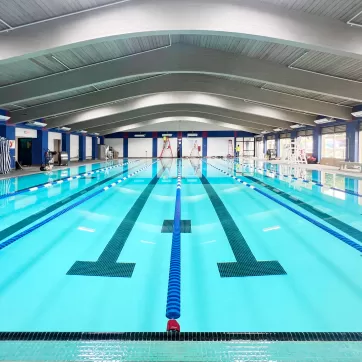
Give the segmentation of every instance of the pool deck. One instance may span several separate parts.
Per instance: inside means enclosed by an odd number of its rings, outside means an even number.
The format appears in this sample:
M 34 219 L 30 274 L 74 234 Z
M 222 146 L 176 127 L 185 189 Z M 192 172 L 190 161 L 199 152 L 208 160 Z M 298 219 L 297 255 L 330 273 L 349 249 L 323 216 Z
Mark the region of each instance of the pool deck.
M 22 170 L 12 170 L 10 173 L 6 174 L 0 174 L 0 180 L 5 179 L 16 177 L 26 176 L 45 172 L 47 171 L 40 171 L 40 166 L 29 166 L 31 167 L 27 167 Z M 96 163 L 105 162 L 104 160 L 87 160 L 85 161 L 71 161 L 68 166 L 54 166 L 52 171 L 56 171 L 60 170 L 69 169 L 69 168 L 82 166 Z

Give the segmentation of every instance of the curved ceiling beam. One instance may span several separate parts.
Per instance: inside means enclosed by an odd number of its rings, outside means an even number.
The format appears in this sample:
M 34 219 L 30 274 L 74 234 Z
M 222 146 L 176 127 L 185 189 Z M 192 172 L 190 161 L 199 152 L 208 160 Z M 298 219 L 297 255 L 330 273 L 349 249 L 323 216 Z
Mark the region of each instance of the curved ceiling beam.
M 252 101 L 269 105 L 288 109 L 296 111 L 328 116 L 339 119 L 349 120 L 351 117 L 350 108 L 335 105 L 327 103 L 264 90 L 254 86 L 233 81 L 204 75 L 168 74 L 165 75 L 125 85 L 118 86 L 74 97 L 29 108 L 30 109 L 16 111 L 11 113 L 12 123 L 24 122 L 80 110 L 124 99 L 136 97 L 149 94 L 179 91 L 195 92 L 206 93 L 225 96 Z
M 183 33 L 188 34 L 192 33 L 237 36 L 270 41 L 355 57 L 362 59 L 361 33 L 359 29 L 351 27 L 341 22 L 328 18 L 287 9 L 256 0 L 185 0 L 181 1 L 173 0 L 138 0 L 98 9 L 35 24 L 4 31 L 0 35 L 0 59 L 5 60 L 16 57 L 24 57 L 42 54 L 50 50 L 73 47 L 78 45 L 102 40 L 144 35 Z
M 124 120 L 120 120 L 116 122 L 99 125 L 95 127 L 91 127 L 83 128 L 89 132 L 94 132 L 98 133 L 106 131 L 110 129 L 114 129 L 120 127 L 130 126 L 133 127 L 139 123 L 145 121 L 152 119 L 165 118 L 169 117 L 173 118 L 177 118 L 181 121 L 187 118 L 202 118 L 211 120 L 230 125 L 228 128 L 239 127 L 243 127 L 247 128 L 252 129 L 259 132 L 263 130 L 271 131 L 276 127 L 262 125 L 241 119 L 229 118 L 222 115 L 200 112 L 195 112 L 176 110 L 172 112 L 163 112 L 155 113 L 148 111 L 151 113 L 137 117 L 133 117 Z
M 93 119 L 88 121 L 72 124 L 71 127 L 74 130 L 82 129 L 87 130 L 90 132 L 97 132 L 96 128 L 104 125 L 110 128 L 115 128 L 114 124 L 117 124 L 121 122 L 133 120 L 143 116 L 147 116 L 151 115 L 155 118 L 169 116 L 193 116 L 213 119 L 214 116 L 223 117 L 225 122 L 238 124 L 241 122 L 247 122 L 254 125 L 253 127 L 264 129 L 281 128 L 286 129 L 290 127 L 291 123 L 264 117 L 247 114 L 222 108 L 218 108 L 206 105 L 175 104 L 161 105 L 154 106 L 138 109 L 112 117 L 104 117 L 100 119 Z
M 74 124 L 97 119 L 102 124 L 102 118 L 107 117 L 114 118 L 118 117 L 123 113 L 141 108 L 145 108 L 158 105 L 175 104 L 206 105 L 269 118 L 308 125 L 315 125 L 314 122 L 315 117 L 281 109 L 266 107 L 259 104 L 246 102 L 239 99 L 200 93 L 188 92 L 169 92 L 138 97 L 92 109 L 88 109 L 80 112 L 48 119 L 46 121 L 49 127 L 55 127 Z
M 114 133 L 119 132 L 125 132 L 137 128 L 165 122 L 175 122 L 184 121 L 201 123 L 214 124 L 229 129 L 250 132 L 255 134 L 259 133 L 257 129 L 253 129 L 248 127 L 232 124 L 207 118 L 195 117 L 176 117 L 170 116 L 172 117 L 151 118 L 147 120 L 129 124 L 114 128 L 105 130 L 97 133 L 101 135 L 105 135 Z
M 211 49 L 201 48 L 183 44 L 175 44 L 170 47 L 123 58 L 100 63 L 8 86 L 0 87 L 0 101 L 2 105 L 23 100 L 36 98 L 80 88 L 116 79 L 147 75 L 153 75 L 163 73 L 200 73 L 233 77 L 238 77 L 257 80 L 261 82 L 281 85 L 316 92 L 323 94 L 362 101 L 362 83 L 355 82 L 291 69 L 283 65 Z

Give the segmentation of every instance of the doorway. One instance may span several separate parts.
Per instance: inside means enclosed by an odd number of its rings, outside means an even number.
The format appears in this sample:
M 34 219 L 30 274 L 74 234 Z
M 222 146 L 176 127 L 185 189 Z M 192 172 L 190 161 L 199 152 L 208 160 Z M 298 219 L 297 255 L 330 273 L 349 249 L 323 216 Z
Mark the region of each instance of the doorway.
M 31 166 L 32 164 L 32 145 L 33 139 L 31 138 L 18 138 L 18 161 L 20 165 L 25 166 Z
M 53 159 L 54 161 L 54 163 L 60 163 L 61 144 L 61 140 L 57 139 L 54 139 L 53 142 L 54 142 L 53 149 L 56 153 Z

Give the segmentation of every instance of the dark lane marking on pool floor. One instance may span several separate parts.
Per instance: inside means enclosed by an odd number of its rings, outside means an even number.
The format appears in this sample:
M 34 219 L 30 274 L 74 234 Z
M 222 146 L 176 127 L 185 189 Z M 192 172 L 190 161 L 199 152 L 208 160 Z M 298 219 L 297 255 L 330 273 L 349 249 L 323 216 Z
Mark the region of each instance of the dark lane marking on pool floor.
M 287 274 L 278 261 L 257 261 L 246 241 L 235 222 L 222 201 L 205 176 L 203 174 L 200 179 L 208 195 L 223 228 L 235 258 L 237 262 L 225 262 L 217 263 L 219 271 L 221 277 L 237 277 L 258 276 L 279 275 L 283 275 Z
M 260 180 L 254 177 L 250 176 L 243 175 L 243 177 L 262 186 L 275 193 L 279 196 L 285 199 L 307 211 L 317 217 L 353 238 L 362 243 L 362 231 L 359 230 L 345 223 L 326 213 L 321 211 L 310 205 L 298 198 L 290 195 L 283 191 L 267 184 Z
M 151 193 L 156 185 L 164 170 L 161 170 L 159 174 L 154 177 L 146 187 L 137 199 L 120 224 L 107 244 L 97 261 L 76 261 L 66 274 L 68 275 L 89 276 L 114 277 L 131 278 L 136 264 L 134 263 L 116 263 L 130 234 Z
M 139 166 L 138 164 L 133 167 L 122 171 L 118 173 L 113 176 L 106 178 L 76 193 L 71 195 L 36 213 L 0 231 L 0 241 L 6 239 L 17 232 L 51 213 L 56 210 L 88 192 L 117 177 Z
M 161 233 L 173 233 L 174 224 L 174 220 L 164 220 L 161 231 Z M 181 220 L 181 226 L 180 224 L 181 229 L 181 233 L 191 233 L 191 220 Z

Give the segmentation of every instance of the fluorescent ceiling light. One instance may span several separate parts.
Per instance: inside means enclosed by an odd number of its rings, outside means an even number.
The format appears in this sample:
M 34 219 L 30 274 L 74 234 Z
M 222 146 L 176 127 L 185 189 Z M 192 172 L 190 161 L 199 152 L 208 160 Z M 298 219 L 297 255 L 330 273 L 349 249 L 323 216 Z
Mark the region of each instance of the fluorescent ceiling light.
M 40 127 L 45 127 L 48 125 L 45 123 L 34 121 L 35 122 L 30 122 L 26 123 L 27 126 Z
M 316 119 L 314 122 L 314 123 L 319 124 L 323 124 L 332 122 L 336 121 L 332 118 L 328 118 L 324 117 L 325 118 Z
M 162 134 L 163 137 L 172 137 L 172 134 Z
M 284 130 L 281 128 L 277 128 L 272 130 L 275 132 L 280 132 Z
M 304 125 L 298 124 L 293 124 L 295 125 L 291 125 L 290 128 L 294 129 L 306 127 Z
M 92 133 L 92 135 L 99 136 L 101 134 L 97 133 Z
M 69 127 L 59 127 L 58 130 L 66 131 L 70 131 L 72 129 Z
M 137 134 L 135 135 L 133 136 L 135 137 L 145 137 L 145 134 Z
M 354 112 L 350 113 L 353 115 L 351 116 L 357 117 L 361 117 L 362 115 L 362 111 L 356 111 L 358 112 Z
M 0 115 L 0 120 L 2 120 L 6 121 L 10 119 L 10 117 L 4 115 Z
M 189 133 L 188 132 L 187 137 L 196 137 L 199 135 L 196 133 Z
M 265 130 L 260 132 L 262 133 L 260 134 L 266 134 L 270 132 Z

